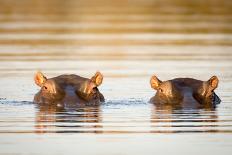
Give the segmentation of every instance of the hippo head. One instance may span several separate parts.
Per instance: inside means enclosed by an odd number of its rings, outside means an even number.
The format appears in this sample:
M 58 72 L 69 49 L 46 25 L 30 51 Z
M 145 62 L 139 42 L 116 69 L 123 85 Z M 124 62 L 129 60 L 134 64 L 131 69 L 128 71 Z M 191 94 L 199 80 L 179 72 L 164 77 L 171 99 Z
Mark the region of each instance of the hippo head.
M 104 101 L 104 97 L 103 96 L 99 91 L 97 87 L 101 84 L 103 80 L 103 75 L 99 72 L 98 72 L 90 79 L 81 77 L 77 75 L 72 74 L 70 75 L 61 75 L 56 77 L 50 78 L 48 78 L 41 73 L 42 72 L 37 72 L 35 75 L 34 80 L 37 85 L 41 88 L 39 92 L 35 95 L 34 100 L 37 103 L 44 103 L 48 104 L 55 103 L 87 103 L 100 102 Z
M 180 105 L 184 105 L 196 107 L 208 105 L 212 105 L 213 106 L 220 103 L 221 100 L 219 98 L 215 93 L 214 91 L 218 86 L 219 81 L 217 77 L 216 76 L 212 76 L 209 80 L 205 81 L 198 80 L 190 78 L 177 78 L 172 80 L 162 81 L 159 79 L 154 75 L 151 79 L 150 81 L 151 87 L 157 91 L 155 97 L 151 98 L 151 102 L 153 102 L 157 104 L 167 104 Z
M 78 84 L 77 83 L 76 89 L 76 91 L 75 89 L 77 95 L 83 99 L 87 101 L 93 100 L 94 99 L 98 99 L 102 100 L 102 94 L 100 94 L 98 89 L 97 87 L 101 85 L 103 80 L 103 76 L 100 72 L 96 72 L 94 76 L 90 79 L 86 79 L 82 82 Z

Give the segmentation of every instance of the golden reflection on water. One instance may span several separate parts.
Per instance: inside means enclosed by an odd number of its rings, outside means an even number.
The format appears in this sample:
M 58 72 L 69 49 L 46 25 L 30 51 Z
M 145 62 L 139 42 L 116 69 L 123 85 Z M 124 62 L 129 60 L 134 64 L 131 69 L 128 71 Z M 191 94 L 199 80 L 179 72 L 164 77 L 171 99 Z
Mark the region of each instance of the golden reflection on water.
M 212 108 L 194 109 L 186 109 L 179 107 L 168 105 L 160 106 L 158 106 L 152 105 L 151 121 L 153 129 L 152 133 L 174 133 L 197 132 L 206 132 L 210 133 L 221 132 L 228 132 L 227 130 L 219 129 L 224 125 L 218 125 L 218 117 L 216 109 Z M 162 128 L 165 129 L 169 128 L 171 130 L 162 130 Z
M 231 154 L 231 145 L 232 119 L 231 110 L 232 40 L 232 0 L 137 0 L 41 0 L 0 0 L 0 138 L 0 154 L 47 154 L 47 150 L 52 154 L 156 154 L 163 154 L 164 150 L 172 154 L 210 154 L 227 154 Z M 100 70 L 105 76 L 103 84 L 100 88 L 107 100 L 101 107 L 74 108 L 62 109 L 51 106 L 38 106 L 30 103 L 37 90 L 32 78 L 36 70 L 41 70 L 50 77 L 65 73 L 72 73 L 88 77 L 93 74 L 96 70 Z M 149 80 L 153 73 L 166 80 L 176 77 L 191 77 L 203 80 L 207 80 L 211 75 L 219 75 L 220 83 L 217 91 L 223 102 L 215 109 L 177 109 L 173 107 L 156 107 L 146 102 L 156 93 L 149 87 Z
M 101 111 L 100 107 L 96 106 L 97 107 L 88 107 L 72 109 L 67 109 L 56 107 L 58 106 L 39 105 L 38 108 L 37 106 L 38 110 L 36 113 L 35 128 L 35 133 L 59 133 L 101 133 L 103 132 L 99 129 L 102 128 L 101 119 Z

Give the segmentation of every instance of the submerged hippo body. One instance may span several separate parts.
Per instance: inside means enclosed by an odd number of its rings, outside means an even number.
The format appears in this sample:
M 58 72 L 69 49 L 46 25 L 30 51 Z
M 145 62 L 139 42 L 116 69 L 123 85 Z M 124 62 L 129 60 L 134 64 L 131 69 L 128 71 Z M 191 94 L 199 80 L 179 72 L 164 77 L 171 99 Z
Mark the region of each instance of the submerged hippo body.
M 158 105 L 172 105 L 177 106 L 194 108 L 205 107 L 214 107 L 221 102 L 220 98 L 218 97 L 214 91 L 217 87 L 219 82 L 218 78 L 215 76 L 211 77 L 208 81 L 203 81 L 190 78 L 178 78 L 166 81 L 162 81 L 160 80 L 154 75 L 152 77 L 150 81 L 151 87 L 157 91 L 154 97 L 151 98 L 150 102 L 155 104 Z
M 47 79 L 41 72 L 37 72 L 35 75 L 34 80 L 36 84 L 40 87 L 41 87 L 40 91 L 35 95 L 34 100 L 35 103 L 44 104 L 53 104 L 62 105 L 66 104 L 73 105 L 79 104 L 77 105 L 97 105 L 101 103 L 99 102 L 104 102 L 104 97 L 100 92 L 97 87 L 101 85 L 103 78 L 102 73 L 98 72 L 90 79 L 81 77 L 77 75 L 72 74 L 70 75 L 62 75 L 55 77 Z

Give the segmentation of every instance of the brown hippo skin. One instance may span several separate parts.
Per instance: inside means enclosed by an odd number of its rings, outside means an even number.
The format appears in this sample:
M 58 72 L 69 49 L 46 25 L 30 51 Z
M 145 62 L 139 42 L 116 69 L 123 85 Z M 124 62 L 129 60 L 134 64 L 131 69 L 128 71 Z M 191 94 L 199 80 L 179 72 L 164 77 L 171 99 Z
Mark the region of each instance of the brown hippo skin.
M 197 108 L 204 107 L 214 107 L 221 102 L 220 98 L 218 97 L 214 91 L 218 86 L 219 81 L 217 77 L 216 76 L 212 76 L 208 81 L 203 81 L 195 79 L 189 78 L 178 78 L 170 80 L 164 81 L 159 80 L 155 75 L 151 77 L 150 83 L 152 88 L 156 90 L 156 92 L 155 96 L 150 99 L 150 102 L 155 104 L 158 105 L 173 105 L 183 107 Z
M 40 104 L 55 104 L 59 105 L 70 104 L 76 105 L 74 104 L 83 105 L 98 105 L 102 102 L 104 102 L 104 97 L 100 92 L 97 87 L 100 86 L 103 80 L 103 76 L 100 72 L 96 72 L 96 74 L 90 79 L 79 76 L 74 74 L 66 75 L 61 75 L 56 77 L 50 78 L 48 78 L 41 73 L 42 72 L 37 72 L 34 77 L 34 80 L 37 85 L 41 88 L 39 92 L 34 96 L 34 102 Z

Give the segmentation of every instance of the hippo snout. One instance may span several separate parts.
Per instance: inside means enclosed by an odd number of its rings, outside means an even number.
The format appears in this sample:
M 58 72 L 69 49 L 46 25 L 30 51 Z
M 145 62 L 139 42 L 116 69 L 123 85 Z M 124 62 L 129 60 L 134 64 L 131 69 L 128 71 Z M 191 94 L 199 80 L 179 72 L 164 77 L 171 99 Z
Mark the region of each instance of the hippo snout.
M 193 93 L 190 91 L 185 91 L 187 92 L 183 92 L 183 98 L 181 103 L 179 104 L 183 105 L 194 106 L 200 105 L 200 104 L 194 97 Z
M 215 105 L 222 103 L 221 102 L 221 100 L 214 92 L 212 102 L 216 104 Z

